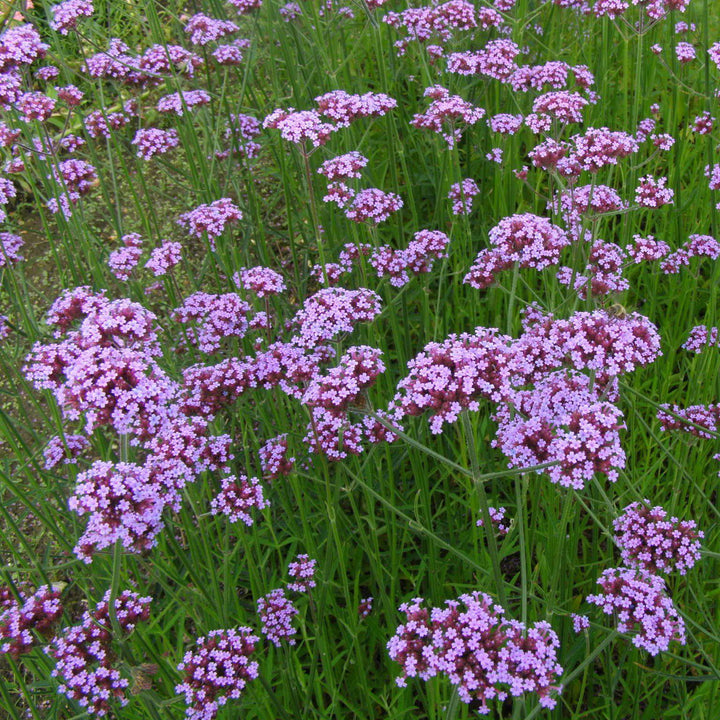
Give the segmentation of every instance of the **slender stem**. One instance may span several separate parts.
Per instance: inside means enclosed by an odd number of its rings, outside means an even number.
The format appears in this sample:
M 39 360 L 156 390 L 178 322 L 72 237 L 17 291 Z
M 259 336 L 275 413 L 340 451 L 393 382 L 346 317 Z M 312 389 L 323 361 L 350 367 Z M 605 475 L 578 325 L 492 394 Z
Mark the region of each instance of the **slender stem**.
M 479 496 L 481 515 L 496 584 L 498 596 L 502 605 L 506 606 L 506 597 L 496 538 L 493 529 L 487 496 L 480 472 L 471 418 L 468 412 L 463 412 L 461 416 L 469 455 L 471 464 L 473 480 Z
M 322 269 L 324 286 L 329 286 L 329 282 L 324 254 L 323 243 L 320 234 L 319 220 L 316 203 L 315 196 L 313 189 L 312 178 L 308 153 L 301 147 L 301 153 L 304 165 L 306 183 L 307 187 L 313 232 L 315 237 L 319 260 Z
M 585 670 L 585 668 L 593 663 L 596 659 L 605 649 L 612 642 L 618 637 L 619 633 L 614 630 L 570 673 L 567 676 L 563 676 L 563 687 L 567 686 L 576 677 Z M 531 720 L 544 710 L 544 706 L 538 703 L 528 715 L 523 720 Z

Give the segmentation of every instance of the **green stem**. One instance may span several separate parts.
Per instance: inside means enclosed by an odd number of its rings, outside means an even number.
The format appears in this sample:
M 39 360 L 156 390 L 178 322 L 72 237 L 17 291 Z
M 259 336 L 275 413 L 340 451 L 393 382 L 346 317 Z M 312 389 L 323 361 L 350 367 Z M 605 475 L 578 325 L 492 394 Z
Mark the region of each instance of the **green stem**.
M 478 493 L 483 526 L 491 559 L 498 596 L 502 605 L 506 606 L 506 597 L 497 543 L 489 511 L 489 506 L 483 480 L 479 470 L 479 465 L 475 443 L 473 425 L 468 411 L 461 414 L 466 442 L 471 464 L 473 480 Z

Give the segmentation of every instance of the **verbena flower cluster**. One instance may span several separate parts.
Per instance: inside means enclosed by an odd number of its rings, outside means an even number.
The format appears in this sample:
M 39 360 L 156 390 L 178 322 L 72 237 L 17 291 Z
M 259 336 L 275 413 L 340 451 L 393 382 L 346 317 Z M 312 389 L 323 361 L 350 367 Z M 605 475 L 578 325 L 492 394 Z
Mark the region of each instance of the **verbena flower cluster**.
M 176 686 L 175 692 L 184 696 L 187 720 L 214 720 L 219 710 L 230 700 L 239 698 L 248 681 L 258 677 L 258 663 L 252 657 L 259 639 L 248 626 L 235 629 L 209 631 L 207 635 L 196 640 L 194 650 L 186 652 L 177 669 L 184 674 L 183 682 Z
M 46 636 L 52 633 L 54 627 L 60 620 L 63 610 L 60 599 L 61 591 L 49 585 L 43 585 L 31 594 L 21 593 L 20 599 L 11 598 L 4 602 L 0 614 L 0 654 L 8 654 L 14 658 L 29 652 L 37 645 L 36 634 Z
M 423 608 L 420 597 L 400 606 L 400 611 L 406 615 L 406 623 L 399 626 L 387 646 L 390 657 L 401 665 L 402 673 L 397 680 L 398 685 L 405 686 L 408 678 L 417 677 L 425 681 L 437 675 L 445 676 L 455 688 L 461 701 L 474 705 L 480 714 L 490 714 L 491 706 L 487 703 L 530 693 L 535 694 L 543 707 L 552 708 L 556 705 L 555 695 L 563 689 L 557 682 L 563 670 L 557 661 L 558 637 L 547 622 L 539 622 L 529 627 L 520 622 L 507 619 L 503 608 L 493 602 L 489 595 L 474 592 L 446 602 L 444 607 Z
M 626 507 L 620 516 L 614 520 L 615 541 L 620 549 L 623 562 L 629 567 L 636 567 L 655 574 L 677 572 L 684 576 L 700 558 L 700 542 L 704 537 L 704 533 L 698 529 L 695 521 L 680 520 L 676 517 L 670 517 L 662 507 L 651 507 L 647 500 L 642 503 L 636 502 Z
M 56 662 L 52 675 L 60 681 L 58 692 L 74 700 L 89 713 L 102 718 L 112 712 L 111 700 L 123 706 L 129 702 L 125 692 L 129 685 L 129 680 L 123 677 L 115 664 L 115 655 L 113 651 L 113 638 L 113 629 L 109 609 L 111 591 L 108 591 L 93 612 L 85 611 L 78 625 L 67 627 L 53 641 L 46 651 Z M 151 597 L 142 597 L 132 591 L 123 591 L 114 599 L 114 612 L 118 628 L 125 633 L 131 633 L 138 623 L 146 622 L 149 618 Z
M 667 593 L 664 580 L 658 576 L 639 569 L 631 568 L 611 568 L 604 571 L 598 581 L 601 589 L 598 594 L 587 596 L 586 601 L 602 609 L 603 613 L 615 616 L 618 631 L 625 633 L 633 633 L 632 644 L 654 655 L 669 649 L 670 642 L 676 641 L 684 645 L 686 641 L 684 621 L 677 611 Z

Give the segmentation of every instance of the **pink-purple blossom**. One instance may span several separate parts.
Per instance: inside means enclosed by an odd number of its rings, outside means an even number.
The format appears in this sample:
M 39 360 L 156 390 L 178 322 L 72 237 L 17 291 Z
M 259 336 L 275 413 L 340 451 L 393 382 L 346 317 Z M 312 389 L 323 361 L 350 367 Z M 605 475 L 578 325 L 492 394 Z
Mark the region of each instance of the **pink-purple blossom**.
M 205 636 L 197 638 L 194 648 L 185 653 L 182 661 L 178 666 L 178 670 L 183 673 L 183 682 L 175 686 L 175 692 L 185 698 L 187 720 L 214 720 L 219 710 L 230 700 L 239 698 L 249 681 L 258 677 L 258 662 L 251 659 L 259 639 L 248 626 L 232 629 L 211 631 Z
M 696 522 L 692 520 L 681 520 L 674 516 L 670 517 L 665 509 L 659 506 L 652 507 L 646 499 L 644 502 L 636 502 L 626 507 L 613 523 L 614 539 L 621 552 L 623 563 L 629 567 L 634 567 L 656 574 L 677 572 L 684 576 L 700 558 L 700 542 L 704 537 L 704 533 L 698 530 Z
M 586 598 L 587 602 L 600 607 L 605 614 L 614 616 L 618 631 L 633 634 L 632 644 L 654 655 L 668 650 L 671 642 L 678 642 L 684 646 L 686 640 L 684 622 L 667 593 L 664 579 L 643 570 L 622 568 L 605 569 L 597 582 L 601 589 L 599 593 Z

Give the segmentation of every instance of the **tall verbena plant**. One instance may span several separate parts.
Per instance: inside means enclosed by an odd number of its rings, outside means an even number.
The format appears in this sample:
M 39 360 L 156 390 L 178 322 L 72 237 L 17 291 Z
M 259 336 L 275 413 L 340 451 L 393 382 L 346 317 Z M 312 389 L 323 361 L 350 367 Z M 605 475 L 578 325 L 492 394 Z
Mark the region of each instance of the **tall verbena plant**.
M 707 0 L 456 0 L 404 6 L 392 0 L 196 1 L 5 2 L 0 39 L 0 263 L 1 459 L 0 716 L 11 718 L 327 718 L 454 718 L 480 714 L 500 718 L 715 718 L 720 704 L 717 597 L 718 325 L 720 159 L 716 157 L 720 46 L 717 9 Z

